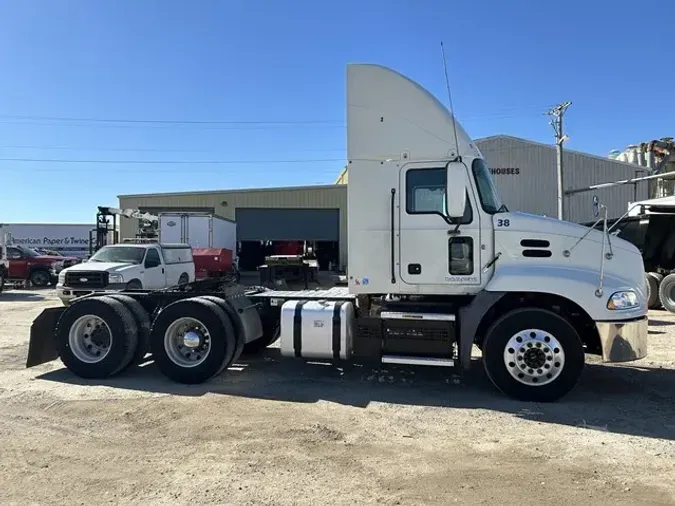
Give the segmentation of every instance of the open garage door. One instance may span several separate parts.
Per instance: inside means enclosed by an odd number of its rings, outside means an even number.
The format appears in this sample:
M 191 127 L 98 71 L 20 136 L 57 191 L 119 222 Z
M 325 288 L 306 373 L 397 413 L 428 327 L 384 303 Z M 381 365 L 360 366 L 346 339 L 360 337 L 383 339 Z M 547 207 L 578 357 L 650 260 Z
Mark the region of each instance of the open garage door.
M 291 209 L 269 208 L 237 208 L 235 212 L 237 227 L 237 241 L 339 241 L 339 209 Z

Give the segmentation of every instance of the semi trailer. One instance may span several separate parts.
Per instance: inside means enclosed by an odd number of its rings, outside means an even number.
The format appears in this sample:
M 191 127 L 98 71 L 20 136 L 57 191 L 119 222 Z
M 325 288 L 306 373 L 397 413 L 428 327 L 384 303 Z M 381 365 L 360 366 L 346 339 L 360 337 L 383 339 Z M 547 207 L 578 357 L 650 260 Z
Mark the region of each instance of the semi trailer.
M 349 239 L 347 286 L 323 290 L 284 291 L 227 284 L 217 280 L 205 280 L 162 291 L 138 290 L 83 297 L 67 308 L 46 308 L 32 323 L 27 368 L 59 358 L 71 372 L 85 378 L 103 378 L 118 374 L 150 353 L 160 371 L 175 382 L 201 383 L 226 370 L 243 353 L 260 351 L 279 338 L 280 355 L 298 360 L 349 361 L 444 367 L 458 374 L 470 367 L 474 345 L 481 349 L 483 367 L 494 386 L 508 396 L 529 401 L 555 401 L 571 391 L 582 373 L 586 354 L 599 354 L 604 362 L 627 362 L 647 355 L 647 312 L 645 274 L 640 253 L 634 245 L 602 231 L 554 219 L 508 211 L 499 198 L 484 158 L 451 111 L 421 86 L 393 70 L 378 65 L 354 64 L 347 65 L 347 123 Z

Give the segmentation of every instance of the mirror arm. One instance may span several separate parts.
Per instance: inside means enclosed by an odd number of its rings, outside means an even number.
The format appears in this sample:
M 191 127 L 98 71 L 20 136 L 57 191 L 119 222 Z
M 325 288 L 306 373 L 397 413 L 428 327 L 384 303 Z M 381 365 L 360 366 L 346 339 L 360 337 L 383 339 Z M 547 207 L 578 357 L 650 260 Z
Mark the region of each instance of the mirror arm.
M 457 223 L 455 225 L 454 229 L 450 230 L 448 230 L 448 235 L 453 235 L 453 236 L 458 234 L 461 223 L 461 219 L 458 219 Z M 452 223 L 449 219 L 447 223 L 452 224 Z

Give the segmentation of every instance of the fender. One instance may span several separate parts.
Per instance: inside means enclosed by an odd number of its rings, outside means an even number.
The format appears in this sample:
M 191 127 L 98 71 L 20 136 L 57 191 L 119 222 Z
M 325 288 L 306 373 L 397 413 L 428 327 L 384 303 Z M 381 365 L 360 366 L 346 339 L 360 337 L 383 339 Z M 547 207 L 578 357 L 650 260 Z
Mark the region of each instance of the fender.
M 603 290 L 600 296 L 596 295 L 599 285 L 599 275 L 597 270 L 590 270 L 567 266 L 553 265 L 535 266 L 531 264 L 523 265 L 507 265 L 498 266 L 493 277 L 488 283 L 485 290 L 489 292 L 517 292 L 546 293 L 556 295 L 571 300 L 584 309 L 594 321 L 605 321 L 626 320 L 644 317 L 647 313 L 647 304 L 645 286 L 634 287 L 629 280 L 619 278 L 610 274 L 605 274 L 603 281 Z M 631 290 L 636 292 L 639 304 L 637 308 L 627 310 L 613 311 L 607 309 L 607 304 L 610 296 L 616 291 Z

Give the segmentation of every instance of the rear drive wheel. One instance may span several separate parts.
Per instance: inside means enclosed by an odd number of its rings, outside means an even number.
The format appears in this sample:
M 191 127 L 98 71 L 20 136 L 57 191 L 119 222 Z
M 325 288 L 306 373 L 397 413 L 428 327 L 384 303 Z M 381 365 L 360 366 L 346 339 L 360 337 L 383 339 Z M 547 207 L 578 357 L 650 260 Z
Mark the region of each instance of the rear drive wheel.
M 675 312 L 675 274 L 669 274 L 664 277 L 660 284 L 658 294 L 659 292 L 659 299 L 663 307 L 670 312 Z
M 551 311 L 532 308 L 513 310 L 499 318 L 489 329 L 483 342 L 483 362 L 487 375 L 495 386 L 505 394 L 520 400 L 544 402 L 554 401 L 566 395 L 576 384 L 582 372 L 584 364 L 584 354 L 583 345 L 577 332 L 566 320 Z
M 43 269 L 39 269 L 32 272 L 30 276 L 30 281 L 33 286 L 41 288 L 49 286 L 50 281 L 51 277 L 49 271 Z
M 236 341 L 235 332 L 224 310 L 212 301 L 199 297 L 194 297 L 177 301 L 165 307 L 155 319 L 151 331 L 151 347 L 155 362 L 161 372 L 174 381 L 187 384 L 196 384 L 206 381 L 220 372 L 229 365 L 235 353 Z
M 137 365 L 142 362 L 146 354 L 150 352 L 150 333 L 151 321 L 148 313 L 139 302 L 132 297 L 121 294 L 111 294 L 106 297 L 119 301 L 124 304 L 127 309 L 131 312 L 134 317 L 138 330 L 136 350 L 129 365 Z
M 117 374 L 129 364 L 137 347 L 138 328 L 131 312 L 119 301 L 106 296 L 89 298 L 79 301 L 66 309 L 58 321 L 56 332 L 56 343 L 60 358 L 66 367 L 76 375 L 85 378 L 105 378 Z
M 659 286 L 663 278 L 660 274 L 650 272 L 645 275 L 647 286 L 647 293 L 648 297 L 647 300 L 647 304 L 649 309 L 656 309 L 662 306 L 661 305 L 659 294 Z

